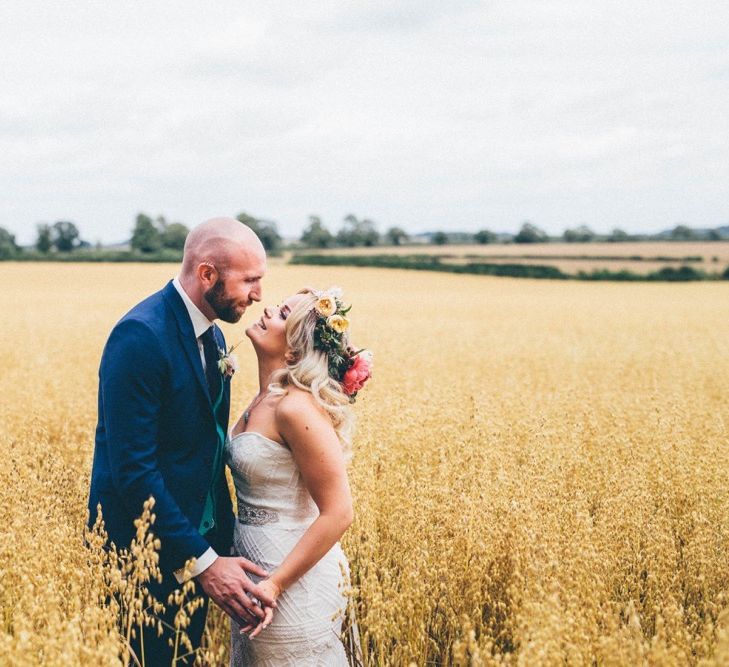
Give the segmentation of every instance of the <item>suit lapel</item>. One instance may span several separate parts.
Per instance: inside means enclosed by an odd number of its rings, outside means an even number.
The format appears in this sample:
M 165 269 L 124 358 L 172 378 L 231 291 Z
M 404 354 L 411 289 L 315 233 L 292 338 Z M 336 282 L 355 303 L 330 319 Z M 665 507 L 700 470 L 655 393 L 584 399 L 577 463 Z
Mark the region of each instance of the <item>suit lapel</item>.
M 221 407 L 221 412 L 220 416 L 222 420 L 226 432 L 229 420 L 230 402 L 231 378 L 222 375 L 223 391 L 223 403 Z M 215 336 L 218 347 L 227 353 L 227 347 L 221 331 L 216 324 L 215 329 Z
M 163 290 L 163 295 L 170 307 L 174 315 L 178 330 L 178 334 L 183 348 L 212 413 L 212 405 L 198 347 L 191 320 L 184 303 L 170 280 Z

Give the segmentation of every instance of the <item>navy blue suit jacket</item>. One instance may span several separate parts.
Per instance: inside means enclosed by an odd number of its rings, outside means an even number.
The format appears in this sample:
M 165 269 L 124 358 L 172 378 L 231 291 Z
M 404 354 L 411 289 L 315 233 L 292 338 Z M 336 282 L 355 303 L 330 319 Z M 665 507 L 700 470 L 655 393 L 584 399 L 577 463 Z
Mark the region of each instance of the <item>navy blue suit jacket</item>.
M 233 514 L 225 475 L 220 475 L 215 489 L 217 509 L 216 527 L 204 538 L 198 530 L 213 474 L 212 470 L 218 439 L 209 393 L 191 320 L 182 299 L 170 281 L 163 289 L 138 304 L 115 325 L 105 346 L 99 370 L 98 421 L 89 499 L 90 525 L 96 520 L 97 504 L 101 505 L 106 529 L 110 540 L 120 547 L 128 546 L 135 534 L 134 519 L 141 514 L 144 501 L 151 496 L 155 497 L 153 533 L 161 539 L 160 566 L 164 576 L 181 567 L 188 558 L 201 556 L 211 545 L 220 554 L 228 554 L 232 540 Z M 225 379 L 221 419 L 223 428 L 227 431 L 230 400 L 230 381 Z M 216 326 L 215 334 L 219 347 L 226 349 L 222 333 Z

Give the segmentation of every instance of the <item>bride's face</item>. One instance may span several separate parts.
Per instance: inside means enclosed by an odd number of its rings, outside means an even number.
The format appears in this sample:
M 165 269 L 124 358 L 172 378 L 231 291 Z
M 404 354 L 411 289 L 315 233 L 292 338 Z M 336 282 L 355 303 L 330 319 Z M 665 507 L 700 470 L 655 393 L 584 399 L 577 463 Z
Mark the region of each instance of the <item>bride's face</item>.
M 261 318 L 246 330 L 246 334 L 250 339 L 257 351 L 262 352 L 269 356 L 284 358 L 287 349 L 286 334 L 286 320 L 291 312 L 305 296 L 300 294 L 296 294 L 289 297 L 279 305 L 265 307 Z

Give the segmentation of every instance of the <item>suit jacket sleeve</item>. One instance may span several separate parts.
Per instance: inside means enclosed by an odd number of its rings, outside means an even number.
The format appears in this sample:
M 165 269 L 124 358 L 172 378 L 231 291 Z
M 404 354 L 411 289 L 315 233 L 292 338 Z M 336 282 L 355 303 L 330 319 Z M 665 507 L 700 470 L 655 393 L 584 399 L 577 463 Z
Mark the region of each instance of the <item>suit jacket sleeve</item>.
M 113 482 L 129 511 L 135 517 L 141 514 L 143 503 L 151 496 L 155 498 L 153 532 L 161 539 L 162 547 L 180 568 L 188 558 L 201 556 L 210 546 L 182 512 L 167 488 L 156 462 L 158 443 L 157 435 L 163 392 L 166 386 L 169 370 L 158 338 L 147 324 L 130 318 L 119 323 L 112 332 L 102 358 L 100 378 L 109 461 Z

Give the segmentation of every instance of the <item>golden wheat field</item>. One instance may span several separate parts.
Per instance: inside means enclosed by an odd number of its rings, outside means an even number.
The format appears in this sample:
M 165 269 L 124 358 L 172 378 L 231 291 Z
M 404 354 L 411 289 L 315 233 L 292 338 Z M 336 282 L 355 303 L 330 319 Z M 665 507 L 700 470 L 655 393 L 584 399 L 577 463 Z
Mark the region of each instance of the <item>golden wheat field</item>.
M 352 563 L 353 595 L 367 665 L 728 665 L 729 659 L 729 287 L 726 283 L 652 284 L 557 282 L 368 269 L 270 265 L 263 301 L 273 303 L 302 286 L 343 286 L 351 311 L 354 342 L 375 351 L 375 377 L 357 401 L 358 426 L 351 472 L 357 517 L 342 543 Z M 97 557 L 81 546 L 96 417 L 97 366 L 111 325 L 131 306 L 175 275 L 175 265 L 5 264 L 0 265 L 0 371 L 2 376 L 0 419 L 0 663 L 4 665 L 119 665 L 119 643 L 110 611 L 103 605 L 105 580 Z M 234 384 L 232 414 L 236 417 L 256 390 L 253 356 L 245 351 Z M 226 665 L 228 634 L 226 619 L 214 612 L 208 626 L 206 663 Z M 261 316 L 258 304 L 236 326 L 224 326 L 229 345 L 243 337 L 244 324 Z

